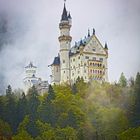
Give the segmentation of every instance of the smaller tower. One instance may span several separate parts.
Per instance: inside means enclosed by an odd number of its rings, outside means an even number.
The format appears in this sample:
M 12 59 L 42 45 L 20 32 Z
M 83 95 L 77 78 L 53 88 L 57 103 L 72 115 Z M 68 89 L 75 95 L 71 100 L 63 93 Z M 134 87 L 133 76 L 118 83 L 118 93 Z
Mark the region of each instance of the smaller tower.
M 36 71 L 37 67 L 32 64 L 34 63 L 30 62 L 28 66 L 25 67 L 25 78 L 23 80 L 25 87 L 26 93 L 28 89 L 35 85 L 37 85 L 39 80 L 38 79 L 36 76 Z
M 26 77 L 31 77 L 36 75 L 36 71 L 37 67 L 32 64 L 34 63 L 30 62 L 28 66 L 25 67 L 25 71 Z
M 72 18 L 70 13 L 69 11 L 68 18 L 69 24 L 72 25 Z
M 90 37 L 90 30 L 88 28 L 88 37 Z
M 68 15 L 65 4 L 64 2 L 64 6 L 62 15 L 61 20 L 59 25 L 60 33 L 59 39 L 60 47 L 60 83 L 69 83 L 70 81 L 70 63 L 69 52 L 71 47 L 71 43 L 72 37 L 70 35 L 70 31 L 72 24 L 72 19 L 70 13 Z
M 93 27 L 93 35 L 95 35 L 95 29 Z
M 106 42 L 105 45 L 104 49 L 106 52 L 105 67 L 105 81 L 108 81 L 108 65 L 107 61 L 108 57 L 108 46 Z
M 51 79 L 51 83 L 52 85 L 55 84 L 59 84 L 60 82 L 60 56 L 58 55 L 59 56 L 55 57 L 53 62 L 50 66 L 49 64 L 50 67 L 51 65 L 52 75 L 50 75 Z

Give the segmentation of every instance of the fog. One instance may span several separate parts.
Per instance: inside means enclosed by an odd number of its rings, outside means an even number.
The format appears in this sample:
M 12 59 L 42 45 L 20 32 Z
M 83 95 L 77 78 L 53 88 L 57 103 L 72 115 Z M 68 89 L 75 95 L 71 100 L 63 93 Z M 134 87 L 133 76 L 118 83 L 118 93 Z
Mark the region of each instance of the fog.
M 58 26 L 61 16 L 63 8 L 63 0 L 19 0 L 0 0 L 0 29 L 3 29 L 0 33 L 0 54 L 0 89 L 4 89 L 8 84 L 11 84 L 13 88 L 23 87 L 22 79 L 24 78 L 24 68 L 31 60 L 38 68 L 37 75 L 43 79 L 50 81 L 49 76 L 51 74 L 48 65 L 52 63 L 54 56 L 58 55 L 59 47 L 58 37 L 59 35 L 59 30 Z M 95 28 L 97 36 L 103 45 L 106 41 L 108 43 L 109 51 L 109 59 L 108 63 L 109 67 L 109 78 L 111 82 L 118 80 L 121 72 L 124 72 L 127 78 L 135 76 L 136 72 L 140 71 L 140 62 L 139 58 L 140 52 L 140 25 L 140 18 L 139 14 L 140 10 L 140 4 L 139 0 L 94 0 L 75 0 L 67 0 L 66 5 L 68 10 L 71 11 L 73 25 L 72 27 L 71 34 L 73 38 L 72 45 L 74 42 L 79 40 L 87 34 L 88 27 L 92 32 L 92 28 Z

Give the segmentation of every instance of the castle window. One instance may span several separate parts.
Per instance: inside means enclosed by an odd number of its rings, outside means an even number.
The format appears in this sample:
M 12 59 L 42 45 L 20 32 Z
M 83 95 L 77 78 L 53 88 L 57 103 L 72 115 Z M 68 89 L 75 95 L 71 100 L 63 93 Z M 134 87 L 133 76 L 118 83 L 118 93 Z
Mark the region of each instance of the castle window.
M 95 48 L 92 49 L 95 53 L 96 49 Z
M 103 61 L 103 58 L 98 59 L 101 61 Z
M 80 68 L 80 63 L 79 66 Z
M 96 60 L 96 57 L 93 57 L 93 60 Z
M 80 56 L 77 58 L 80 59 Z
M 85 59 L 89 59 L 89 57 L 87 56 L 85 56 Z
M 65 74 L 65 71 L 64 72 Z
M 72 60 L 75 61 L 75 58 Z
M 90 73 L 92 73 L 92 70 L 90 70 Z
M 97 73 L 97 70 L 95 70 L 95 73 Z
M 63 60 L 63 63 L 65 63 L 65 60 Z
M 58 72 L 58 67 L 56 67 L 56 72 Z
M 86 66 L 86 63 L 84 63 L 84 66 Z

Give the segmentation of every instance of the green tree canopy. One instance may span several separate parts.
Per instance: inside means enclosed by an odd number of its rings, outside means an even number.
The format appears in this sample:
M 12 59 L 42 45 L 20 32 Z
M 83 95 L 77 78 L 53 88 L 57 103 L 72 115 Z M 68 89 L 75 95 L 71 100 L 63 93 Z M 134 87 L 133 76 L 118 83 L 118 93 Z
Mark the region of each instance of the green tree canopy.
M 6 139 L 4 140 L 6 140 L 10 139 L 12 135 L 12 131 L 8 123 L 3 121 L 3 120 L 0 119 L 0 140 Z
M 123 87 L 126 87 L 127 85 L 127 80 L 124 74 L 125 73 L 121 73 L 121 75 L 119 81 L 119 85 Z

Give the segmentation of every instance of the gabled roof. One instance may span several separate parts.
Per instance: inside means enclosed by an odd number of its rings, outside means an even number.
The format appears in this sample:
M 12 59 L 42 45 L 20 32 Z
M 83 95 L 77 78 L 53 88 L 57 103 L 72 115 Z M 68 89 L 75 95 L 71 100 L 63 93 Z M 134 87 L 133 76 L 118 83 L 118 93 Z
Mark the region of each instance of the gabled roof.
M 98 39 L 95 34 L 95 30 L 93 27 L 93 31 L 92 35 L 90 35 L 90 31 L 88 29 L 88 34 L 85 38 L 80 40 L 81 41 L 75 42 L 75 45 L 70 49 L 69 56 L 72 56 L 81 52 L 80 51 L 81 47 L 83 50 L 85 47 L 91 40 L 93 37 L 96 41 L 97 39 L 97 41 L 103 49 L 108 49 L 107 43 L 106 43 L 104 48 Z
M 84 37 L 86 38 L 79 40 L 81 41 L 75 42 L 75 44 L 71 49 L 69 55 L 71 56 L 75 54 L 79 53 L 79 50 L 81 46 L 86 46 L 87 43 L 88 45 L 88 43 L 92 37 L 93 36 L 88 36 L 90 37 Z

